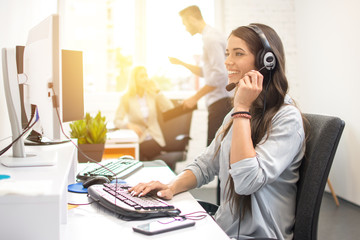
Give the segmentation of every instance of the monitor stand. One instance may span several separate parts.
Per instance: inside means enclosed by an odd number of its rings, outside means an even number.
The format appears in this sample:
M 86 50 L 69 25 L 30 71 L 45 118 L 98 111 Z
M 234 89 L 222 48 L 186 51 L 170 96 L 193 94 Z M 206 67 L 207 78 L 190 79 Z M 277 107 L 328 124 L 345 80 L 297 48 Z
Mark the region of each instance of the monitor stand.
M 66 143 L 71 141 L 69 139 L 61 140 L 52 140 L 42 136 L 42 135 L 33 130 L 32 130 L 30 134 L 28 136 L 24 141 L 25 146 L 35 146 L 48 145 L 52 145 Z
M 22 134 L 21 121 L 21 112 L 20 97 L 18 79 L 16 64 L 16 56 L 14 48 L 2 48 L 2 64 L 3 74 L 4 88 L 11 126 L 13 140 Z M 55 161 L 50 161 L 47 159 L 42 158 L 33 154 L 25 154 L 25 149 L 24 140 L 22 136 L 18 141 L 16 141 L 12 147 L 13 152 L 13 156 L 1 156 L 0 160 L 2 164 L 8 167 L 18 167 L 41 166 L 48 166 L 55 165 Z

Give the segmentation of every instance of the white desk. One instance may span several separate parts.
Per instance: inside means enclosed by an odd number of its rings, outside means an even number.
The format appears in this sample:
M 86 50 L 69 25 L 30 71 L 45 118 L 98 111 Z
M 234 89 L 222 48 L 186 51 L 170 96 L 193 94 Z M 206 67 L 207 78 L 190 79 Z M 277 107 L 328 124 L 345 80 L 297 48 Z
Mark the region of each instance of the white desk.
M 123 155 L 130 155 L 134 157 L 135 159 L 139 159 L 139 140 L 138 136 L 133 130 L 127 129 L 122 129 L 111 132 L 107 132 L 107 139 L 105 144 L 105 148 L 103 157 L 104 159 L 109 158 L 114 158 L 119 157 Z
M 60 238 L 60 225 L 67 223 L 67 185 L 75 181 L 75 176 L 77 164 L 77 149 L 70 143 L 66 143 L 57 145 L 26 147 L 26 152 L 35 152 L 40 158 L 50 158 L 56 160 L 56 165 L 43 167 L 19 167 L 9 168 L 0 164 L 0 174 L 10 175 L 12 178 L 5 180 L 0 180 L 0 216 L 0 239 L 13 240 L 27 239 L 36 240 L 56 240 Z M 18 193 L 14 194 L 5 194 L 6 189 Z
M 112 213 L 97 204 L 85 205 L 68 210 L 68 220 L 67 224 L 63 224 L 61 228 L 61 240 L 98 239 L 122 239 L 126 240 L 139 239 L 173 240 L 196 239 L 217 239 L 215 240 L 229 239 L 225 233 L 214 221 L 210 216 L 196 222 L 195 226 L 187 228 L 151 236 L 147 236 L 133 231 L 132 226 L 156 220 L 157 219 L 151 219 L 140 221 L 124 221 L 119 219 Z M 152 167 L 145 167 L 135 173 L 125 180 L 129 183 L 133 185 L 139 182 L 146 182 L 152 180 L 158 180 L 165 183 L 169 181 L 174 177 L 174 173 L 167 167 L 161 166 L 156 166 Z M 175 196 L 170 202 L 181 210 L 183 214 L 199 211 L 204 211 L 190 193 L 186 192 Z M 68 193 L 70 202 L 83 203 L 89 202 L 85 194 Z

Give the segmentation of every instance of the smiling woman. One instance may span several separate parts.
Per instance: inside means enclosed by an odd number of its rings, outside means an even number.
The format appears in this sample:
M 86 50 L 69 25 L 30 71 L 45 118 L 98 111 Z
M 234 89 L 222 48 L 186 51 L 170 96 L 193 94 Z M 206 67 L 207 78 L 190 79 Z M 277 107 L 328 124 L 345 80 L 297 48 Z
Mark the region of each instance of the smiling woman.
M 228 77 L 230 83 L 238 83 L 240 79 L 244 76 L 244 74 L 255 68 L 255 58 L 248 47 L 245 41 L 240 38 L 231 35 L 228 40 L 228 46 L 226 52 L 227 59 L 225 63 L 227 67 L 228 71 Z

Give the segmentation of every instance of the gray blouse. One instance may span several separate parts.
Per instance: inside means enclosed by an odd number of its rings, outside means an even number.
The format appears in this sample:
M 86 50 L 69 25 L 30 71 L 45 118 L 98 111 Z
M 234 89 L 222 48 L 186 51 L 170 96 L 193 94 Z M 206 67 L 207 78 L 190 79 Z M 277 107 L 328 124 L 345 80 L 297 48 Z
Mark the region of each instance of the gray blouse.
M 256 157 L 244 159 L 229 166 L 232 130 L 232 126 L 225 138 L 221 135 L 214 139 L 210 146 L 191 163 L 186 168 L 194 173 L 197 179 L 197 188 L 210 182 L 218 174 L 221 184 L 221 204 L 214 218 L 220 226 L 230 237 L 237 238 L 239 226 L 240 226 L 239 235 L 242 239 L 257 237 L 264 237 L 282 239 L 292 239 L 295 216 L 295 205 L 297 188 L 296 184 L 299 177 L 298 169 L 305 152 L 305 137 L 301 115 L 298 109 L 292 105 L 290 97 L 286 96 L 285 103 L 275 115 L 272 120 L 272 126 L 268 139 L 264 138 L 255 148 Z M 233 178 L 236 194 L 251 195 L 251 213 L 247 212 L 239 224 L 239 213 L 230 210 L 230 204 L 226 199 L 226 194 L 228 190 L 227 182 L 229 175 Z M 231 119 L 231 111 L 225 118 L 223 124 L 217 132 L 221 133 Z M 218 155 L 214 155 L 219 148 Z

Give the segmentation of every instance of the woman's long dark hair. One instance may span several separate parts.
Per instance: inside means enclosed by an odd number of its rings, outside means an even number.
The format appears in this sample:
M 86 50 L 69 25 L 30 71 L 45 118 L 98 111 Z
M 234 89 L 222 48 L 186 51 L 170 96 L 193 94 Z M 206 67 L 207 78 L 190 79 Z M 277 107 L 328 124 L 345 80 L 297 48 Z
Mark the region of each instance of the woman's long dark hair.
M 256 100 L 253 103 L 250 109 L 250 112 L 252 116 L 251 123 L 251 135 L 254 148 L 265 136 L 269 136 L 271 125 L 271 120 L 284 103 L 284 99 L 288 91 L 288 82 L 285 73 L 285 55 L 282 43 L 278 35 L 273 29 L 266 25 L 257 23 L 251 25 L 255 25 L 263 31 L 272 49 L 277 61 L 275 69 L 271 71 L 271 72 L 265 69 L 260 71 L 264 76 L 263 89 Z M 227 183 L 229 190 L 225 198 L 231 203 L 232 208 L 235 207 L 237 213 L 241 210 L 242 218 L 246 212 L 251 210 L 251 199 L 250 195 L 239 195 L 235 193 L 233 178 L 229 175 Z M 258 56 L 259 52 L 264 48 L 259 37 L 253 30 L 245 26 L 242 26 L 232 31 L 230 35 L 237 37 L 245 41 L 250 51 L 254 56 Z M 232 120 L 224 131 L 223 137 L 227 134 L 232 124 Z M 255 65 L 257 69 L 261 69 L 260 63 L 257 59 Z M 266 98 L 266 107 L 264 112 L 264 106 L 265 96 Z M 239 209 L 241 205 L 243 209 Z

